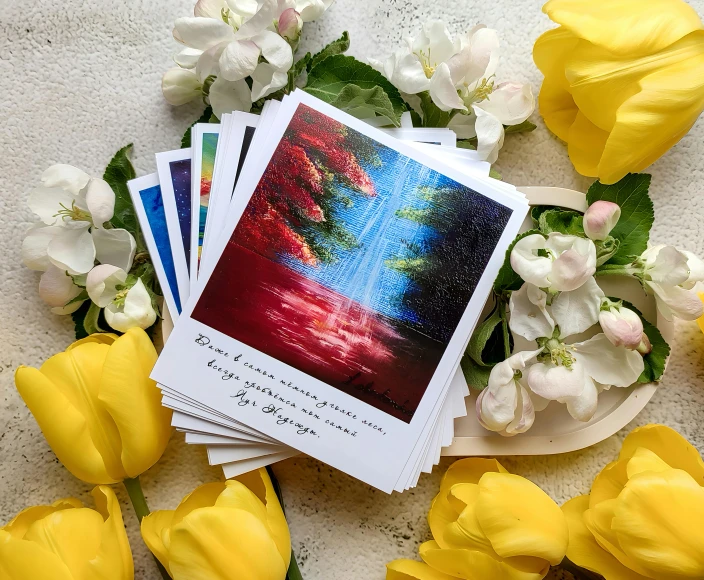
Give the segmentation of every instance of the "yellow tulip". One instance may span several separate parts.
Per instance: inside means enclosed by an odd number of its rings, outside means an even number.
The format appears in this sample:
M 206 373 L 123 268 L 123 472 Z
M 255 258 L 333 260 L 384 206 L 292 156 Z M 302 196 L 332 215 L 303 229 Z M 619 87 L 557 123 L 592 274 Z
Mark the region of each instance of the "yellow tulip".
M 697 450 L 675 431 L 662 425 L 649 425 L 634 430 L 625 440 L 618 460 L 606 466 L 594 481 L 590 495 L 574 498 L 562 507 L 568 522 L 570 537 L 567 557 L 577 565 L 602 575 L 607 580 L 668 580 L 699 579 L 704 577 L 704 529 L 701 523 L 704 519 L 704 463 Z
M 174 580 L 282 580 L 286 577 L 291 555 L 290 535 L 284 514 L 266 470 L 261 469 L 227 481 L 202 485 L 184 498 L 176 509 L 153 512 L 142 520 L 141 529 L 143 539 Z
M 496 460 L 472 458 L 455 462 L 448 470 L 442 480 L 440 491 L 433 501 L 428 518 L 434 540 L 421 544 L 420 555 L 424 563 L 407 560 L 397 560 L 387 565 L 387 580 L 449 580 L 454 577 L 469 580 L 501 579 L 506 580 L 539 580 L 545 577 L 551 565 L 558 565 L 564 558 L 568 540 L 568 530 L 565 518 L 560 509 L 539 487 L 522 477 L 508 473 Z
M 549 0 L 542 9 L 559 27 L 541 35 L 534 45 L 534 61 L 545 77 L 539 97 L 540 111 L 549 129 L 568 144 L 569 156 L 577 171 L 586 176 L 597 177 L 605 184 L 615 183 L 628 173 L 641 171 L 660 157 L 688 132 L 704 108 L 704 29 L 696 12 L 682 0 Z
M 115 334 L 95 334 L 74 343 L 64 352 L 51 357 L 39 368 L 19 367 L 15 376 L 17 389 L 37 421 L 52 450 L 68 470 L 81 480 L 95 484 L 109 484 L 136 477 L 151 467 L 161 456 L 169 440 L 171 411 L 161 406 L 159 390 L 149 376 L 158 355 L 144 330 L 134 328 L 118 338 Z
M 0 531 L 0 579 L 8 580 L 132 580 L 134 576 L 132 557 L 118 501 L 113 491 L 108 486 L 98 486 L 92 492 L 96 506 L 95 510 L 84 507 L 79 500 L 71 498 L 60 500 L 50 505 L 30 507 L 21 512 Z
M 701 331 L 704 332 L 704 315 L 697 319 L 697 323 Z M 704 303 L 704 292 L 700 292 L 699 291 L 698 296 L 703 303 Z

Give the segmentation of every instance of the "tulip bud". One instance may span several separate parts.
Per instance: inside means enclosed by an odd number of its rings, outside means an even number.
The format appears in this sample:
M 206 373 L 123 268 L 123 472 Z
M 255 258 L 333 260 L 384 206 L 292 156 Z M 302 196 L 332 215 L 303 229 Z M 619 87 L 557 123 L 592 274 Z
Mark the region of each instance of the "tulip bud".
M 636 313 L 617 304 L 613 305 L 599 313 L 599 322 L 604 333 L 611 343 L 617 346 L 623 346 L 628 349 L 633 350 L 638 349 L 644 336 L 642 320 Z
M 277 25 L 278 34 L 290 42 L 295 42 L 299 36 L 302 28 L 303 22 L 299 13 L 293 8 L 289 8 L 282 12 Z
M 95 501 L 95 509 L 85 507 L 78 499 L 68 498 L 59 500 L 50 505 L 33 506 L 25 509 L 0 530 L 0 577 L 4 579 L 46 579 L 77 580 L 81 578 L 99 578 L 103 580 L 134 580 L 133 562 L 118 500 L 111 488 L 107 486 L 98 486 L 91 491 Z
M 77 478 L 93 484 L 109 484 L 136 477 L 148 469 L 161 457 L 171 433 L 171 411 L 161 406 L 161 393 L 149 375 L 157 359 L 157 353 L 147 333 L 134 327 L 122 336 L 98 333 L 73 343 L 67 350 L 51 357 L 38 369 L 20 366 L 14 375 L 17 390 L 29 408 L 59 461 Z
M 583 224 L 584 230 L 587 236 L 593 240 L 605 240 L 620 218 L 621 212 L 620 206 L 612 202 L 599 200 L 590 205 L 584 215 Z

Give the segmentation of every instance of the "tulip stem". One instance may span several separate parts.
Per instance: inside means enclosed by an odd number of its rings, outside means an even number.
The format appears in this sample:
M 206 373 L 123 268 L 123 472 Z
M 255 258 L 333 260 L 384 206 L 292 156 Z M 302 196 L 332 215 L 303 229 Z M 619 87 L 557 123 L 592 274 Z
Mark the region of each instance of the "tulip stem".
M 599 575 L 578 566 L 565 557 L 557 568 L 568 572 L 577 580 L 603 580 L 603 577 Z
M 139 523 L 141 524 L 143 518 L 151 513 L 140 483 L 139 476 L 136 477 L 123 479 L 123 482 L 128 494 Z M 170 575 L 156 557 L 154 557 L 155 562 L 163 579 L 166 580 L 171 580 Z

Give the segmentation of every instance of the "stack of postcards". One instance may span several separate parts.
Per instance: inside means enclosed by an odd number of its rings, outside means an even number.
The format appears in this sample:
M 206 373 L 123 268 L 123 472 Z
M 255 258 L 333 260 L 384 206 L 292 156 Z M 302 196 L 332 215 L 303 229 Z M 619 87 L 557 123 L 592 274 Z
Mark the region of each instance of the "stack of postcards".
M 385 128 L 383 116 L 361 121 L 300 90 L 279 101 L 268 101 L 259 115 L 238 112 L 223 116 L 221 124 L 197 124 L 192 130 L 192 148 L 156 154 L 158 173 L 132 180 L 130 188 L 174 326 L 152 374 L 163 392 L 163 404 L 173 410 L 173 426 L 186 433 L 186 442 L 206 445 L 210 464 L 221 464 L 227 478 L 304 452 L 386 492 L 408 489 L 438 462 L 442 447 L 452 443 L 454 418 L 465 415 L 468 389 L 458 365 L 508 249 L 526 215 L 529 204 L 511 185 L 489 178 L 489 164 L 479 161 L 474 151 L 457 148 L 452 130 L 413 128 L 405 116 L 402 128 Z

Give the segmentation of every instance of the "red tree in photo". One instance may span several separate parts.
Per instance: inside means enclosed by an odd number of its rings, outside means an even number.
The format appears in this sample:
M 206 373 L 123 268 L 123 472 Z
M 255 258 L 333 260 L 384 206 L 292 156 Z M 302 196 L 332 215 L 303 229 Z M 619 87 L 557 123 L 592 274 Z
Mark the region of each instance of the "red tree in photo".
M 312 266 L 333 259 L 335 247 L 354 247 L 354 238 L 334 217 L 334 203 L 340 194 L 340 188 L 345 187 L 365 196 L 372 196 L 376 194 L 373 182 L 360 164 L 358 157 L 375 153 L 368 151 L 354 152 L 355 144 L 348 136 L 348 129 L 342 124 L 304 105 L 300 104 L 258 185 L 231 240 L 271 259 L 286 254 Z

